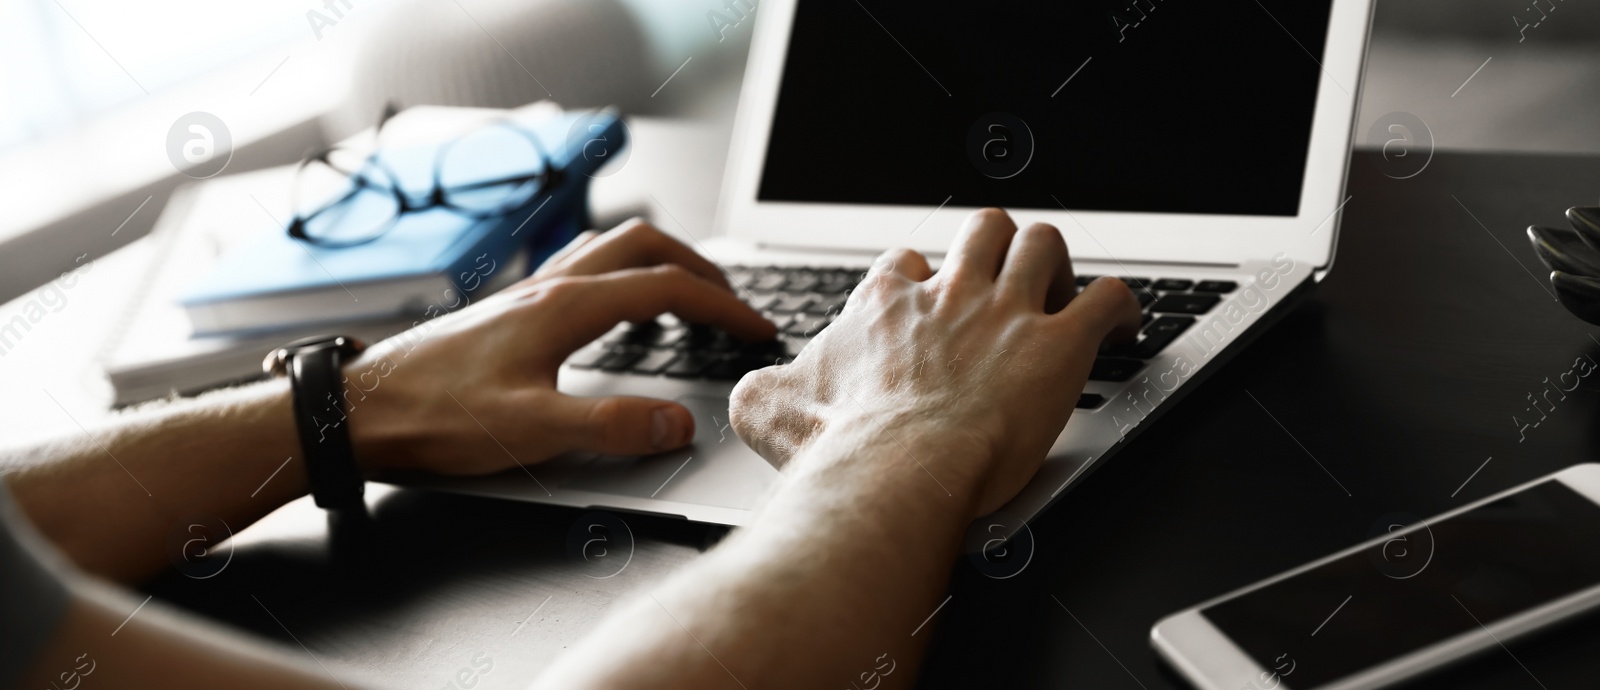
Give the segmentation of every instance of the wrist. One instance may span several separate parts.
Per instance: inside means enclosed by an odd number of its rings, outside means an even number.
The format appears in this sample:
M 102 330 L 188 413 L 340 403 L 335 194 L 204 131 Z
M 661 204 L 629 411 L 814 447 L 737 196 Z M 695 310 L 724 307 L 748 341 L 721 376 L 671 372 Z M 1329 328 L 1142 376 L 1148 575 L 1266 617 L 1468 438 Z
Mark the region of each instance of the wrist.
M 412 419 L 408 412 L 407 398 L 389 376 L 396 367 L 390 357 L 370 351 L 343 365 L 343 411 L 353 447 L 356 462 L 364 474 L 406 468 L 405 458 L 426 435 L 424 425 Z
M 857 416 L 830 423 L 789 461 L 795 479 L 820 479 L 824 484 L 859 495 L 864 500 L 881 500 L 884 496 L 959 512 L 966 519 L 974 515 L 993 454 L 991 446 L 970 433 L 940 424 L 911 412 L 878 416 Z

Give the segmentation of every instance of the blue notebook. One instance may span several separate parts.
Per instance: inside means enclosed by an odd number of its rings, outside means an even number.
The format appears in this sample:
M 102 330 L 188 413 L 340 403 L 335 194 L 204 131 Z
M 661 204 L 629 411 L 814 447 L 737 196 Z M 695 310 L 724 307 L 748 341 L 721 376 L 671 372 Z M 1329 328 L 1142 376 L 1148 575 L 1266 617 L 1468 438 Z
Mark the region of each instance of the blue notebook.
M 607 158 L 583 154 L 583 146 L 603 136 L 613 151 L 620 150 L 624 129 L 613 111 L 564 113 L 528 124 L 564 174 L 560 184 L 537 194 L 516 211 L 491 219 L 476 219 L 442 208 L 402 215 L 393 228 L 371 243 L 345 248 L 323 248 L 290 238 L 284 229 L 273 232 L 222 257 L 213 270 L 179 297 L 196 335 L 234 334 L 410 315 L 427 316 L 457 308 L 474 295 L 497 289 L 522 277 L 580 231 L 590 177 Z M 382 154 L 409 190 L 426 190 L 436 149 L 431 147 Z M 584 120 L 591 136 L 573 138 L 568 134 Z

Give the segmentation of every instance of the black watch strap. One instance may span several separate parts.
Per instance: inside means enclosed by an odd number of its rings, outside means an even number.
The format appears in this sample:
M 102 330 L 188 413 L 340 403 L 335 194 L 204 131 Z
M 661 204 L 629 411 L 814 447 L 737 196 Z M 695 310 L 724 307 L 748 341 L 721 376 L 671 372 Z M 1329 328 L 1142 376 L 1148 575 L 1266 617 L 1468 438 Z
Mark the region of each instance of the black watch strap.
M 287 351 L 284 362 L 290 382 L 297 429 L 315 503 L 322 508 L 332 510 L 363 507 L 364 479 L 355 461 L 344 409 L 342 368 L 345 352 L 340 340 L 328 340 Z

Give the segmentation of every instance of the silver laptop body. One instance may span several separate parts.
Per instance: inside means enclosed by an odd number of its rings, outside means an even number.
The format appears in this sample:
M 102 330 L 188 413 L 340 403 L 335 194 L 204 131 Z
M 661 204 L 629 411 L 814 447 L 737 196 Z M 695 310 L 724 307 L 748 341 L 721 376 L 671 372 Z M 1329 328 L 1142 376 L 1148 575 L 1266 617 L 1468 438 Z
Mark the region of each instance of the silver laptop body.
M 573 454 L 489 477 L 427 479 L 423 486 L 465 493 L 578 507 L 665 515 L 728 525 L 744 524 L 762 503 L 779 472 L 741 442 L 728 425 L 727 397 L 742 372 L 789 358 L 828 322 L 861 272 L 882 249 L 905 245 L 927 252 L 936 262 L 973 208 L 1005 206 L 1020 225 L 1045 221 L 1063 230 L 1079 276 L 1123 276 L 1147 302 L 1147 324 L 1139 344 L 1103 354 L 1074 414 L 1031 483 L 1001 511 L 1013 527 L 1031 520 L 1205 378 L 1221 361 L 1283 314 L 1332 264 L 1372 0 L 1324 0 L 1308 9 L 1286 2 L 1241 5 L 1257 16 L 1205 17 L 1173 0 L 1140 0 L 1132 9 L 1076 21 L 1054 60 L 1029 59 L 1021 73 L 986 78 L 970 55 L 944 49 L 963 35 L 985 35 L 977 26 L 958 34 L 926 3 L 822 3 L 818 0 L 765 0 L 754 10 L 756 27 L 718 212 L 718 233 L 695 243 L 733 276 L 743 295 L 780 322 L 784 342 L 753 352 L 669 320 L 658 327 L 622 327 L 573 356 L 560 373 L 560 389 L 574 395 L 642 395 L 680 401 L 695 413 L 697 432 L 690 448 L 645 458 Z M 1170 76 L 1153 67 L 1164 54 L 1169 65 L 1270 65 L 1290 85 L 1276 91 L 1226 68 Z M 1195 21 L 1214 21 L 1221 32 L 1187 49 L 1182 44 Z M 1127 137 L 1130 162 L 1105 156 L 1107 138 Z M 1141 80 L 1160 83 L 1174 97 L 1162 113 L 1162 97 L 1140 89 Z M 1094 124 L 1138 122 L 1135 131 L 1096 131 Z M 906 108 L 939 114 L 898 120 L 893 114 Z M 1220 94 L 1212 100 L 1181 97 L 1185 88 Z M 660 225 L 694 238 L 693 229 L 675 227 L 668 211 Z M 1016 111 L 1002 111 L 1008 88 L 1015 92 Z M 1036 2 L 1041 13 L 1080 11 Z M 1047 127 L 1053 116 L 1089 122 Z M 855 68 L 826 78 L 830 64 Z

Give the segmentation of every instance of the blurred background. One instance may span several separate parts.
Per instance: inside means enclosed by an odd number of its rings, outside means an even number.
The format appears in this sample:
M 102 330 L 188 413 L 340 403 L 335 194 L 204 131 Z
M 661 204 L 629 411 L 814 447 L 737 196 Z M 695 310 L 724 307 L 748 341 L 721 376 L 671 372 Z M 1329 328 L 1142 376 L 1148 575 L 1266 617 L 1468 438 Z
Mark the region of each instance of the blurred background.
M 570 109 L 615 105 L 628 115 L 681 124 L 696 134 L 676 165 L 711 186 L 719 177 L 753 22 L 736 21 L 755 0 L 281 0 L 208 4 L 167 0 L 5 0 L 0 5 L 0 145 L 0 322 L 10 318 L 37 287 L 70 269 L 105 258 L 150 232 L 171 192 L 189 179 L 176 170 L 164 145 L 175 121 L 194 110 L 214 114 L 225 124 L 232 144 L 226 174 L 297 162 L 305 152 L 370 127 L 385 103 L 509 107 L 549 98 Z M 1438 150 L 1494 150 L 1581 154 L 1600 151 L 1600 43 L 1591 39 L 1600 24 L 1600 7 L 1574 0 L 1378 0 L 1356 140 L 1366 147 L 1372 122 L 1400 110 L 1423 120 Z M 9 387 L 33 385 L 32 362 L 79 353 L 92 362 L 96 325 L 113 320 L 126 305 L 83 294 L 48 330 L 0 356 L 0 379 Z M 14 397 L 0 413 L 0 442 L 18 442 L 31 433 L 70 428 L 88 410 L 104 408 L 96 372 L 85 369 L 75 388 L 56 394 L 58 411 L 40 396 Z M 624 205 L 601 209 L 600 224 L 639 209 Z M 700 225 L 710 210 L 697 209 L 685 225 Z M 99 271 L 102 284 L 123 278 Z

